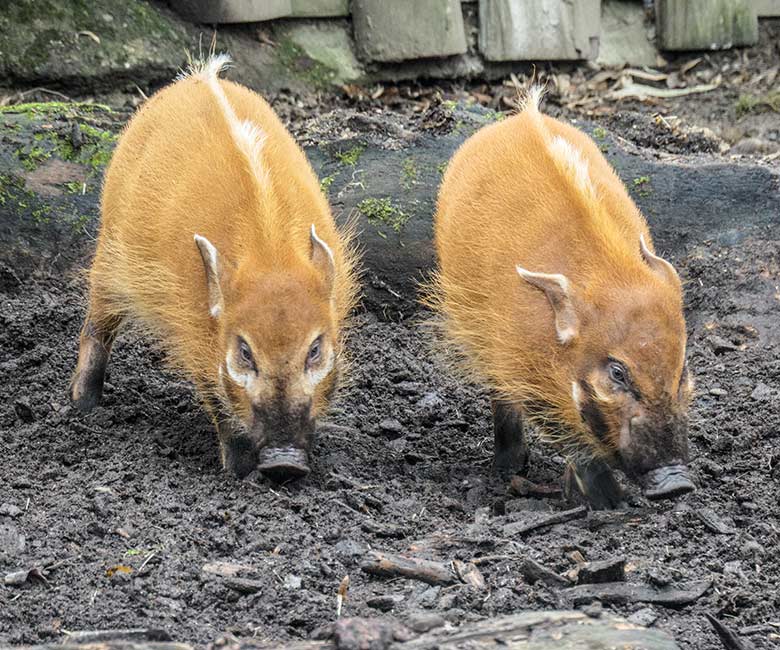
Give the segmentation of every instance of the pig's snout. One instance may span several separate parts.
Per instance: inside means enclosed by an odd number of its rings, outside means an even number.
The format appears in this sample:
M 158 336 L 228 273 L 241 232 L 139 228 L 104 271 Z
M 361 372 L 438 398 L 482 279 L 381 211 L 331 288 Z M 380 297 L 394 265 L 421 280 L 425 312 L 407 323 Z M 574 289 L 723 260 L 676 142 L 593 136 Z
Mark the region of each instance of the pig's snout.
M 676 498 L 689 492 L 694 491 L 696 487 L 692 480 L 687 465 L 677 464 L 657 468 L 649 471 L 640 478 L 644 488 L 644 493 L 647 498 L 654 500 Z
M 280 482 L 304 477 L 310 472 L 306 450 L 293 447 L 265 447 L 259 451 L 258 462 L 258 468 L 260 472 L 273 481 Z

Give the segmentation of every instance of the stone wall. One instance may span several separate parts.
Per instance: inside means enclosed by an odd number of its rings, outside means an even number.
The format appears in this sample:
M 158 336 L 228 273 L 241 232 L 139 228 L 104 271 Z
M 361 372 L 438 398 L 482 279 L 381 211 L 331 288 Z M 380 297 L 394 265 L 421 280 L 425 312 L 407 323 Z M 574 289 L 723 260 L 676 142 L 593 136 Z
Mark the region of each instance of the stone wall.
M 604 65 L 656 65 L 659 49 L 680 50 L 715 49 L 756 43 L 759 17 L 780 14 L 779 0 L 657 0 L 653 3 L 640 0 L 224 0 L 171 0 L 171 4 L 189 18 L 202 22 L 223 22 L 213 16 L 226 15 L 233 22 L 269 20 L 285 16 L 281 33 L 295 47 L 331 70 L 330 78 L 335 83 L 409 79 L 417 77 L 446 78 L 450 77 L 501 76 L 518 62 L 595 60 Z M 258 19 L 258 12 L 265 12 L 266 19 Z M 276 20 L 272 29 L 281 29 Z

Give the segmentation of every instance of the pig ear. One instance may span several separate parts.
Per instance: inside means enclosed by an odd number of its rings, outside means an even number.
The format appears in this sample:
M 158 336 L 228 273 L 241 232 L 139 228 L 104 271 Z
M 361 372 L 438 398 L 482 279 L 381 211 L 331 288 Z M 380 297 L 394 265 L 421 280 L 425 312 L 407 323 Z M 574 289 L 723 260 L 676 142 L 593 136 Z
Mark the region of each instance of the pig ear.
M 679 277 L 671 263 L 656 255 L 648 248 L 643 233 L 640 237 L 640 252 L 643 259 L 651 269 L 663 278 L 675 284 L 679 282 Z
M 332 287 L 335 274 L 335 264 L 333 254 L 329 246 L 323 240 L 318 237 L 314 224 L 312 224 L 310 232 L 311 250 L 311 260 L 316 269 L 319 271 L 324 279 L 327 290 L 330 294 Z
M 195 233 L 194 239 L 199 249 L 204 266 L 208 290 L 209 306 L 210 313 L 213 318 L 219 317 L 222 312 L 224 307 L 223 298 L 220 282 L 222 274 L 222 267 L 217 249 L 208 239 Z
M 531 272 L 517 265 L 516 269 L 519 275 L 530 284 L 544 291 L 555 314 L 555 323 L 558 339 L 562 345 L 571 341 L 578 335 L 579 327 L 579 319 L 574 308 L 570 283 L 564 275 Z

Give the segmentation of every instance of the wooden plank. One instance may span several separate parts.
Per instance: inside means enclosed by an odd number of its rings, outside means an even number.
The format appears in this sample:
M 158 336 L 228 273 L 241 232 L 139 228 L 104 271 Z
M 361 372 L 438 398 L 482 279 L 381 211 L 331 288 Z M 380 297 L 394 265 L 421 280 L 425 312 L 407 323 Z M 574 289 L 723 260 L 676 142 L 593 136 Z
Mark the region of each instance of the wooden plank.
M 755 45 L 758 41 L 758 19 L 754 0 L 657 0 L 656 11 L 656 23 L 660 47 L 664 50 L 706 50 L 725 49 L 737 46 Z

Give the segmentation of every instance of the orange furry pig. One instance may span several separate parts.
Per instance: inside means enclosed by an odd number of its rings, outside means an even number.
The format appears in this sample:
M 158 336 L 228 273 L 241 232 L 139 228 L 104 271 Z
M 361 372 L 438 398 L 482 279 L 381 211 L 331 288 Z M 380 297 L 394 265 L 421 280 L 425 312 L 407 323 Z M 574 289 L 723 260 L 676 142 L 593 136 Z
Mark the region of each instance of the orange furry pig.
M 617 467 L 643 486 L 649 498 L 672 497 L 694 489 L 688 470 L 687 410 L 693 388 L 686 362 L 686 335 L 680 279 L 671 264 L 655 254 L 647 224 L 608 162 L 588 136 L 570 126 L 539 113 L 540 91 L 532 91 L 521 113 L 482 129 L 464 143 L 449 163 L 440 191 L 434 230 L 439 268 L 426 301 L 440 313 L 443 338 L 456 352 L 459 368 L 492 391 L 497 468 L 517 471 L 525 465 L 527 451 L 523 438 L 523 420 L 534 426 L 543 439 L 562 447 L 569 458 L 568 479 L 598 507 L 615 507 L 623 498 L 611 468 Z
M 338 377 L 343 328 L 356 296 L 355 257 L 348 238 L 337 229 L 319 183 L 306 158 L 268 104 L 254 92 L 217 76 L 230 59 L 218 55 L 198 65 L 150 99 L 129 123 L 118 144 L 104 182 L 99 239 L 89 275 L 89 307 L 81 334 L 78 364 L 71 383 L 71 396 L 78 407 L 88 411 L 100 400 L 110 348 L 120 325 L 127 319 L 139 325 L 163 348 L 169 362 L 192 380 L 217 429 L 224 467 L 242 477 L 256 467 L 273 478 L 286 479 L 309 472 L 307 452 L 316 417 L 325 409 Z

